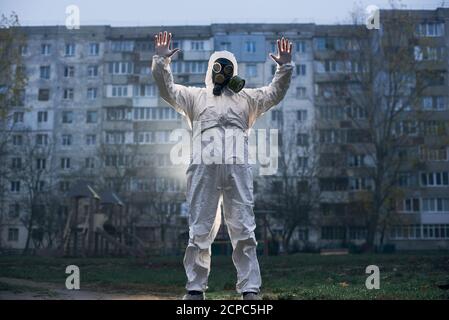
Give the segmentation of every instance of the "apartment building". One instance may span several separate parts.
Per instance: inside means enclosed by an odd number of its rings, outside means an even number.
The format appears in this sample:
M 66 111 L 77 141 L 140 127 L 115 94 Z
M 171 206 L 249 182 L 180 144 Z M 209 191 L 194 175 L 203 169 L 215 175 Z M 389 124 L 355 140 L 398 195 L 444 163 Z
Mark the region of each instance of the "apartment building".
M 30 154 L 24 154 L 22 146 L 29 140 L 40 147 L 42 156 L 34 157 L 34 169 L 46 171 L 41 177 L 41 192 L 54 192 L 61 200 L 61 214 L 65 213 L 69 204 L 63 200 L 72 183 L 81 178 L 91 181 L 102 188 L 109 188 L 120 194 L 127 204 L 126 213 L 136 235 L 145 241 L 157 243 L 172 239 L 185 240 L 186 230 L 173 228 L 164 235 L 155 231 L 162 222 L 173 227 L 183 216 L 186 165 L 172 165 L 169 154 L 175 142 L 170 140 L 170 134 L 177 128 L 189 129 L 184 120 L 160 98 L 151 73 L 151 60 L 154 53 L 153 35 L 161 30 L 158 26 L 141 27 L 82 26 L 80 30 L 68 30 L 63 27 L 21 27 L 28 40 L 20 51 L 29 81 L 20 104 L 12 110 L 13 134 L 9 164 L 14 171 Z M 275 51 L 275 42 L 281 35 L 289 38 L 294 44 L 295 69 L 291 85 L 286 97 L 279 106 L 268 112 L 257 122 L 255 129 L 278 129 L 280 142 L 295 154 L 295 160 L 304 166 L 319 165 L 320 173 L 316 178 L 321 195 L 313 214 L 319 224 L 301 226 L 292 239 L 319 247 L 340 245 L 349 242 L 362 243 L 367 234 L 363 221 L 357 218 L 357 207 L 354 203 L 358 193 L 369 188 L 370 182 L 355 174 L 360 166 L 372 166 L 373 162 L 362 154 L 363 132 L 350 128 L 347 112 L 359 112 L 325 97 L 325 84 L 339 82 L 338 67 L 332 60 L 333 52 L 345 43 L 354 26 L 302 24 L 214 24 L 207 26 L 181 26 L 167 27 L 174 35 L 173 47 L 179 47 L 182 51 L 174 56 L 171 66 L 176 82 L 194 86 L 203 86 L 209 55 L 215 50 L 228 50 L 234 53 L 239 63 L 239 72 L 249 87 L 259 87 L 270 83 L 276 67 L 267 54 Z M 419 169 L 404 170 L 401 182 L 405 195 L 398 206 L 401 222 L 390 226 L 384 242 L 396 244 L 399 249 L 436 249 L 449 246 L 449 175 L 448 140 L 443 136 L 425 136 L 409 149 L 420 157 Z M 437 60 L 442 76 L 441 82 L 426 91 L 422 98 L 422 108 L 429 116 L 427 125 L 432 132 L 438 125 L 435 121 L 449 121 L 449 110 L 447 72 L 447 52 L 449 37 L 449 9 L 413 11 L 418 22 L 420 35 L 434 43 L 415 54 L 418 60 Z M 28 234 L 23 218 L 30 211 L 25 202 L 28 186 L 13 174 L 3 181 L 8 192 L 3 196 L 0 247 L 23 249 Z M 268 196 L 258 184 L 256 188 L 256 200 Z M 354 154 L 348 152 L 348 146 L 359 151 Z M 257 177 L 256 184 L 264 183 Z

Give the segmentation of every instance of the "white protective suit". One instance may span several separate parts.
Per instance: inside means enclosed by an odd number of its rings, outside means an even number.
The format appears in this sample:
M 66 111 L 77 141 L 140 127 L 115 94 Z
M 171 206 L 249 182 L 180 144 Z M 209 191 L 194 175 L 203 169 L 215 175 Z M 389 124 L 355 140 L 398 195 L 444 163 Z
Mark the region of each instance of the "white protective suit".
M 218 231 L 221 221 L 219 202 L 223 202 L 224 216 L 233 248 L 232 258 L 237 271 L 236 292 L 260 292 L 261 278 L 256 252 L 255 225 L 253 193 L 253 179 L 251 166 L 247 162 L 248 139 L 247 134 L 257 118 L 283 99 L 289 87 L 294 64 L 290 63 L 278 66 L 272 82 L 267 86 L 255 89 L 243 89 L 237 94 L 226 87 L 220 96 L 213 96 L 212 67 L 217 58 L 226 58 L 234 64 L 234 75 L 237 75 L 238 69 L 237 61 L 232 53 L 225 51 L 220 51 L 211 54 L 205 80 L 206 88 L 188 87 L 174 83 L 173 77 L 169 66 L 170 58 L 154 55 L 152 65 L 152 72 L 162 98 L 178 112 L 185 116 L 191 128 L 197 124 L 201 126 L 201 131 L 193 129 L 193 135 L 201 133 L 225 140 L 224 129 L 232 128 L 244 135 L 245 158 L 243 162 L 225 162 L 209 164 L 204 163 L 199 152 L 194 151 L 187 172 L 187 201 L 189 205 L 189 240 L 184 259 L 184 265 L 187 276 L 187 291 L 206 291 L 211 259 L 211 245 Z M 213 153 L 217 152 L 220 159 L 224 153 L 214 145 Z M 231 154 L 231 158 L 241 158 Z M 203 142 L 202 148 L 208 144 Z M 230 137 L 226 137 L 227 143 Z

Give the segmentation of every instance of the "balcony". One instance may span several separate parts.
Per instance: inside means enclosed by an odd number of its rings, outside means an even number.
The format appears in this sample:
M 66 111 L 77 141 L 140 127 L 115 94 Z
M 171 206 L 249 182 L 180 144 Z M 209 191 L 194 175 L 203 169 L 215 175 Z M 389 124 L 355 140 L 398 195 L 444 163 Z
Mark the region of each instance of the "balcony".
M 183 59 L 187 61 L 194 60 L 194 61 L 209 60 L 210 54 L 211 56 L 211 51 L 209 50 L 201 50 L 199 51 L 183 51 Z

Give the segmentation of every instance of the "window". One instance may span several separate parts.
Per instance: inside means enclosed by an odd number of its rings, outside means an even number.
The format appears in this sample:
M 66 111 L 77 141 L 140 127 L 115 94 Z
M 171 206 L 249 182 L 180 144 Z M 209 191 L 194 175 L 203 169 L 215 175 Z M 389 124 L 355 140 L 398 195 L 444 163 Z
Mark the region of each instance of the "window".
M 296 65 L 296 74 L 299 76 L 305 76 L 306 74 L 306 65 L 304 64 L 298 64 L 300 65 Z
M 88 77 L 97 77 L 98 75 L 98 66 L 96 65 L 91 65 L 89 66 L 88 67 Z
M 86 158 L 85 159 L 85 168 L 91 168 L 89 169 L 95 168 L 95 163 L 94 158 L 90 157 Z
M 17 228 L 8 228 L 8 241 L 13 242 L 17 242 L 19 239 L 19 229 Z
M 125 132 L 119 131 L 109 131 L 111 132 L 106 132 L 106 136 L 105 141 L 107 144 L 124 144 L 125 142 Z
M 48 135 L 46 134 L 37 134 L 36 137 L 36 145 L 40 146 L 44 146 L 48 145 Z
M 9 218 L 13 218 L 11 219 L 18 218 L 20 215 L 20 205 L 19 203 L 9 204 L 9 210 L 8 214 Z
M 422 47 L 416 46 L 414 50 L 415 60 L 418 61 L 435 61 L 442 60 L 444 57 L 444 48 L 442 47 Z
M 64 77 L 66 78 L 70 78 L 74 77 L 75 71 L 75 70 L 74 66 L 65 66 L 64 69 Z
M 123 86 L 116 85 L 112 86 L 112 97 L 127 97 L 128 95 L 128 88 L 127 86 Z
M 154 132 L 135 132 L 134 137 L 134 142 L 138 144 L 150 144 L 155 142 Z
M 71 164 L 70 163 L 70 158 L 61 158 L 61 169 L 70 169 Z
M 367 230 L 365 227 L 349 227 L 349 239 L 352 240 L 366 240 Z
M 434 148 L 429 147 L 425 146 L 421 146 L 420 149 L 420 159 L 423 161 L 447 161 L 448 159 L 448 150 L 446 147 Z
M 341 240 L 345 239 L 346 235 L 346 231 L 345 227 L 339 227 L 327 226 L 321 228 L 321 238 L 324 240 Z
M 343 72 L 343 66 L 341 62 L 337 61 L 330 60 L 326 60 L 324 63 L 324 72 L 329 73 Z
M 416 121 L 413 121 L 406 120 L 402 121 L 399 121 L 394 124 L 394 128 L 393 128 L 395 136 L 396 135 L 416 135 L 418 132 L 418 125 Z
M 97 88 L 88 88 L 87 91 L 87 98 L 90 100 L 95 100 L 97 97 Z
M 346 131 L 346 139 L 347 143 L 367 143 L 371 141 L 371 137 L 369 131 L 364 129 L 350 129 Z
M 86 135 L 86 145 L 95 145 L 96 143 L 96 135 L 90 134 L 91 135 Z
M 272 110 L 271 113 L 271 120 L 277 122 L 282 123 L 283 119 L 283 114 L 281 110 Z
M 321 143 L 326 143 L 330 144 L 339 143 L 346 143 L 347 139 L 346 131 L 345 130 L 331 129 L 324 129 L 319 131 L 319 138 Z
M 12 160 L 11 167 L 13 169 L 21 169 L 22 167 L 22 158 L 17 157 L 10 159 Z
M 300 156 L 297 158 L 297 162 L 299 169 L 303 169 L 308 167 L 308 162 L 309 158 L 305 156 Z
M 38 100 L 41 101 L 48 101 L 50 96 L 50 90 L 48 89 L 39 89 L 38 94 Z
M 408 198 L 403 200 L 398 204 L 398 208 L 400 212 L 409 213 L 416 213 L 420 211 L 420 199 L 418 198 Z
M 206 62 L 198 61 L 188 61 L 184 62 L 184 71 L 185 73 L 200 74 L 204 74 L 207 70 L 207 64 Z
M 257 75 L 257 66 L 254 64 L 248 64 L 246 67 L 246 76 L 249 77 L 256 77 Z
M 423 72 L 417 72 L 417 81 L 421 84 L 419 85 L 428 86 L 444 86 L 446 83 L 446 73 L 443 71 L 434 70 L 431 74 Z
M 449 172 L 432 172 L 428 173 L 421 173 L 421 186 L 428 187 L 433 187 L 448 186 L 449 184 Z
M 37 191 L 42 192 L 44 191 L 45 185 L 45 181 L 41 180 L 39 180 L 38 182 L 37 180 L 36 187 Z
M 246 41 L 245 44 L 245 49 L 246 53 L 255 53 L 256 51 L 256 43 L 253 41 Z
M 107 155 L 105 158 L 105 165 L 108 166 L 113 166 L 118 167 L 116 166 L 122 167 L 127 165 L 129 160 L 128 156 L 122 155 Z
M 131 62 L 110 62 L 109 65 L 109 73 L 112 74 L 120 75 L 121 74 L 132 74 L 133 72 L 133 63 Z
M 300 40 L 296 42 L 296 51 L 299 53 L 305 53 L 306 51 L 307 46 L 306 45 L 306 41 L 302 40 Z
M 296 99 L 303 99 L 307 98 L 307 91 L 306 87 L 297 87 L 296 90 Z
M 42 44 L 41 47 L 41 54 L 47 56 L 51 54 L 51 45 L 49 44 Z
M 47 122 L 48 120 L 48 112 L 46 111 L 39 111 L 37 114 L 37 119 L 38 123 Z
M 74 98 L 74 89 L 72 88 L 67 88 L 65 89 L 64 90 L 63 95 L 63 99 L 66 100 L 73 100 Z
M 13 122 L 16 123 L 23 123 L 24 121 L 24 112 L 14 112 L 13 115 Z
M 142 84 L 140 85 L 136 85 L 134 88 L 134 96 L 149 97 L 156 97 L 156 86 L 154 85 L 148 85 Z
M 21 56 L 26 56 L 28 53 L 28 46 L 26 45 L 21 45 L 19 48 L 19 49 Z
M 110 121 L 114 121 L 127 120 L 128 118 L 128 112 L 126 108 L 122 108 L 118 107 L 119 108 L 107 108 L 106 115 L 106 120 Z
M 231 51 L 231 43 L 229 42 L 221 42 L 220 45 L 221 50 L 227 51 Z
M 176 48 L 183 49 L 182 46 L 182 42 L 178 41 L 179 40 L 174 40 L 172 43 L 172 48 Z M 148 50 L 154 50 L 154 45 L 150 42 L 148 45 Z
M 349 180 L 349 186 L 350 190 L 356 190 L 354 191 L 363 190 L 372 190 L 373 188 L 373 181 L 371 178 L 367 177 L 360 177 L 356 178 L 354 177 L 350 177 Z
M 439 37 L 444 35 L 444 23 L 436 22 L 433 22 L 429 23 L 422 23 L 418 25 L 417 30 L 418 35 L 426 37 Z
M 12 137 L 12 141 L 13 145 L 17 146 L 21 146 L 23 143 L 23 136 L 21 135 L 13 135 Z
M 348 106 L 350 107 L 346 107 L 346 118 L 350 120 L 359 120 L 366 119 L 367 117 L 367 113 L 365 109 L 361 107 L 355 106 Z
M 318 52 L 319 51 L 323 51 L 327 49 L 327 45 L 326 38 L 316 38 L 315 41 L 315 46 Z
M 191 50 L 194 51 L 200 51 L 204 50 L 204 41 L 191 41 Z
M 297 111 L 296 112 L 297 116 L 297 120 L 300 121 L 307 121 L 307 110 L 299 110 Z
M 70 57 L 70 56 L 74 56 L 75 54 L 75 45 L 74 43 L 70 43 L 65 45 L 65 56 Z
M 348 166 L 352 168 L 359 168 L 364 166 L 366 165 L 365 161 L 366 162 L 365 158 L 368 158 L 363 154 L 352 154 L 348 155 Z
M 17 90 L 13 90 L 13 95 L 12 100 L 11 102 L 13 106 L 24 106 L 25 104 L 26 93 L 24 89 L 21 89 Z
M 140 66 L 140 74 L 144 75 L 148 75 L 151 74 L 151 67 L 147 65 L 142 65 L 144 66 Z
M 307 134 L 300 133 L 298 134 L 297 135 L 297 146 L 307 147 L 309 144 L 309 135 Z
M 97 123 L 98 114 L 97 111 L 87 111 L 86 122 L 89 123 Z
M 36 161 L 36 169 L 39 170 L 45 170 L 46 168 L 46 159 L 44 158 L 37 158 Z
M 449 213 L 449 198 L 425 198 L 423 199 L 422 200 L 422 208 L 423 212 L 428 213 Z
M 72 135 L 68 134 L 64 134 L 63 136 L 62 134 L 62 145 L 64 146 L 68 146 L 72 145 Z
M 421 134 L 425 136 L 438 136 L 445 135 L 446 133 L 447 128 L 447 124 L 445 121 L 435 120 L 429 120 L 427 121 L 423 121 L 420 128 L 421 130 Z
M 301 228 L 299 229 L 298 230 L 298 236 L 297 236 L 300 241 L 308 241 L 309 239 L 309 230 L 306 228 Z
M 134 120 L 175 120 L 180 119 L 180 114 L 173 109 L 168 107 L 152 107 L 148 108 L 136 107 L 134 110 Z M 124 112 L 120 116 L 125 117 Z M 120 120 L 119 118 L 115 120 Z
M 111 50 L 114 52 L 132 52 L 134 49 L 134 41 L 112 41 L 111 44 Z
M 40 66 L 40 78 L 43 79 L 50 79 L 50 66 Z
M 183 71 L 183 66 L 182 61 L 172 61 L 171 64 L 171 69 L 174 74 L 182 73 Z
M 64 111 L 62 114 L 62 123 L 64 123 L 68 124 L 73 123 L 73 120 L 74 116 L 72 111 Z
M 89 55 L 92 56 L 98 56 L 99 54 L 99 52 L 100 48 L 99 43 L 90 43 L 89 46 Z
M 449 239 L 449 224 L 425 224 L 421 225 L 397 225 L 392 227 L 390 231 L 390 238 L 393 239 Z
M 20 181 L 11 181 L 10 184 L 10 191 L 16 193 L 20 192 L 20 188 L 21 186 Z
M 422 108 L 425 110 L 434 110 L 438 111 L 441 110 L 445 110 L 447 109 L 446 98 L 443 96 L 426 96 L 422 98 Z

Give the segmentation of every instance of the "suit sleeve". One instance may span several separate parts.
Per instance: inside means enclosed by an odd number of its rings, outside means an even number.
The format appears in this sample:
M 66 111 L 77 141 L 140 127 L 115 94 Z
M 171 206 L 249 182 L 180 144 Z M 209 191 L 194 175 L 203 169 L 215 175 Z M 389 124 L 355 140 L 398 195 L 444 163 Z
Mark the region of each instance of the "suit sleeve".
M 170 68 L 171 59 L 162 56 L 154 55 L 152 62 L 152 73 L 159 91 L 160 96 L 178 112 L 182 114 L 191 120 L 193 117 L 193 110 L 195 102 L 195 98 L 199 92 L 201 88 L 188 87 L 174 83 L 173 75 Z
M 250 110 L 250 127 L 254 123 L 256 119 L 262 115 L 274 106 L 280 103 L 285 96 L 290 85 L 292 75 L 294 67 L 294 62 L 280 65 L 278 65 L 274 76 L 270 84 L 261 88 L 249 89 L 245 89 L 243 90 L 247 97 Z

